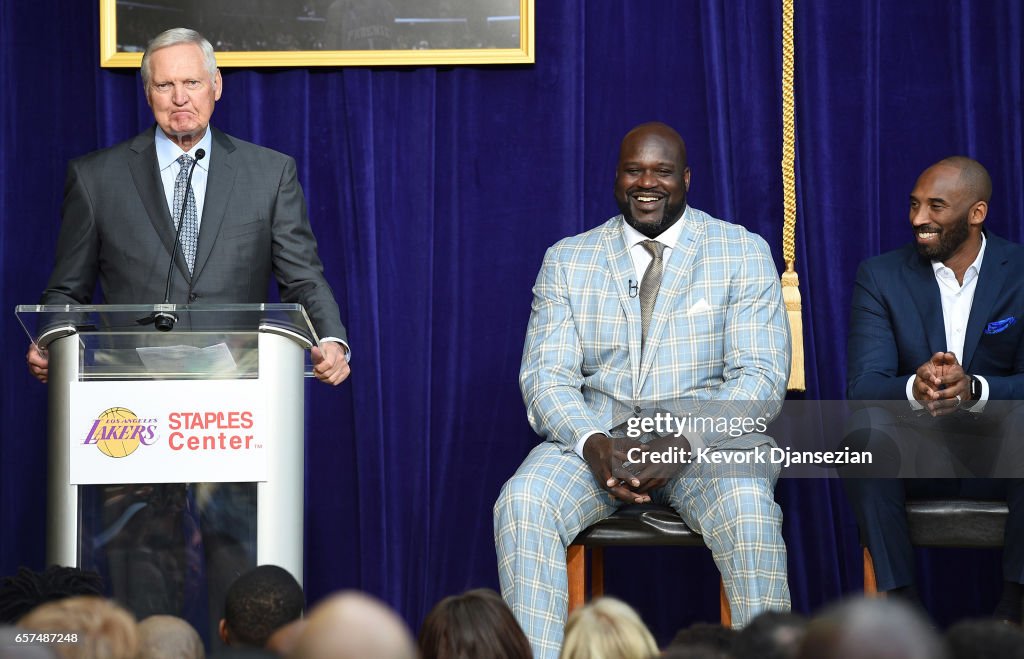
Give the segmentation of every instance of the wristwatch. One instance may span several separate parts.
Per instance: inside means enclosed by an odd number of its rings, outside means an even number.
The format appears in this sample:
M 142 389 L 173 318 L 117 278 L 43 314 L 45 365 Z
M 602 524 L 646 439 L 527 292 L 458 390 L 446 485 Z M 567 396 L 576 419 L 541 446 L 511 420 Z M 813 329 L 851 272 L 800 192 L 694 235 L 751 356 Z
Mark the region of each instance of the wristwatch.
M 982 391 L 982 384 L 980 380 L 972 375 L 968 374 L 967 377 L 970 378 L 969 393 L 969 404 L 963 406 L 968 409 L 973 406 L 974 403 L 981 399 Z

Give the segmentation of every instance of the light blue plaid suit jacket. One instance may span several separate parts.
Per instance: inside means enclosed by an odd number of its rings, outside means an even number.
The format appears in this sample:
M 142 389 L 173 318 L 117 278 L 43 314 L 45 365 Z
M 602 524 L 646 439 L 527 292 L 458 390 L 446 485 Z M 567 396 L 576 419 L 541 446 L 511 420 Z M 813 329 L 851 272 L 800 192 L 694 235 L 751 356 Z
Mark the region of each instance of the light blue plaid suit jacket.
M 621 214 L 588 232 L 561 240 L 547 251 L 537 280 L 520 375 L 520 384 L 532 427 L 541 436 L 571 452 L 579 439 L 593 432 L 605 433 L 622 421 L 622 410 L 668 401 L 731 401 L 737 414 L 772 419 L 778 414 L 785 395 L 790 359 L 790 343 L 779 278 L 766 242 L 742 227 L 716 219 L 688 206 L 684 212 L 682 233 L 667 262 L 642 357 L 639 297 L 630 297 L 630 280 L 635 281 L 635 270 L 623 236 Z M 702 437 L 710 448 L 748 448 L 769 440 L 765 436 L 713 434 Z

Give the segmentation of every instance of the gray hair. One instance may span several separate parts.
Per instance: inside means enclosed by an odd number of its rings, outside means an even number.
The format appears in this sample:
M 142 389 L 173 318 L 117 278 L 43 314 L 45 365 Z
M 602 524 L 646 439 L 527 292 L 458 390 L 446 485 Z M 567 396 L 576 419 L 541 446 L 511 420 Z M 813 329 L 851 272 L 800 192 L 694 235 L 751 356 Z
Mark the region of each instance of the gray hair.
M 199 47 L 202 52 L 206 67 L 211 79 L 215 78 L 217 71 L 217 65 L 214 50 L 210 42 L 199 33 L 189 28 L 172 28 L 156 36 L 148 45 L 142 59 L 141 72 L 144 88 L 148 88 L 151 79 L 150 60 L 152 53 L 163 48 L 181 44 L 193 44 Z

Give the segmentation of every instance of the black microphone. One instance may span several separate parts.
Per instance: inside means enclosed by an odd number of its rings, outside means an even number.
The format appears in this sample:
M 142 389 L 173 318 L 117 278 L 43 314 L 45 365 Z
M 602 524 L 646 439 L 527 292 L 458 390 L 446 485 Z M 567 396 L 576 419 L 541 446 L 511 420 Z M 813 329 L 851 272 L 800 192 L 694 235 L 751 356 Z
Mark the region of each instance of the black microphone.
M 634 299 L 638 294 L 639 290 L 637 282 L 635 282 L 629 278 L 628 283 L 629 296 Z
M 171 256 L 165 286 L 164 306 L 169 304 L 169 293 L 174 261 L 180 242 L 180 238 L 187 201 L 188 193 L 191 189 L 192 176 L 197 163 L 206 156 L 204 149 L 198 149 L 192 162 L 187 177 L 184 195 L 179 215 L 174 244 L 171 251 Z M 158 311 L 154 317 L 154 326 L 160 331 L 170 331 L 174 326 L 178 317 L 168 311 Z

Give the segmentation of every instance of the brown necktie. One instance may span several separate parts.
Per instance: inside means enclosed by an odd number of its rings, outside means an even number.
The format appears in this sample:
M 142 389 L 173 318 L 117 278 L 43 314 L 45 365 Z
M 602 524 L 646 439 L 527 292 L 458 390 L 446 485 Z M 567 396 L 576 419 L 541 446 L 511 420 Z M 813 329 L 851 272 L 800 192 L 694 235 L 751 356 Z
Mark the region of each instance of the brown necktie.
M 662 257 L 664 245 L 656 240 L 646 240 L 639 243 L 653 257 L 643 276 L 640 287 L 639 294 L 641 309 L 642 345 L 645 343 L 648 330 L 662 280 L 663 270 L 663 264 Z

